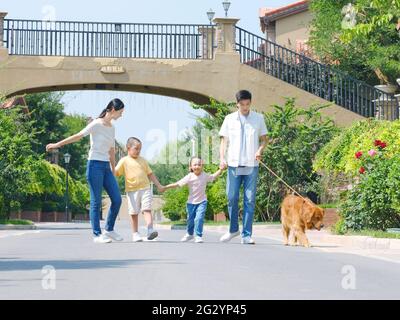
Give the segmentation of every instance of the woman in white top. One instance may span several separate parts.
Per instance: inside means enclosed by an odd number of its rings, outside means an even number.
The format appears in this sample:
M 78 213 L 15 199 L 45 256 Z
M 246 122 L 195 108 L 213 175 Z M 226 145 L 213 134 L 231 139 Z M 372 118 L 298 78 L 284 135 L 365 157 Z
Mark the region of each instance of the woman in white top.
M 94 242 L 99 243 L 108 243 L 113 240 L 122 241 L 122 237 L 114 231 L 115 222 L 122 202 L 119 188 L 114 175 L 115 171 L 115 129 L 111 121 L 121 118 L 124 108 L 124 103 L 119 99 L 113 99 L 102 112 L 98 118 L 94 120 L 85 128 L 80 132 L 59 142 L 46 145 L 46 151 L 61 148 L 62 146 L 76 142 L 90 134 L 90 149 L 88 159 L 86 175 L 90 191 L 90 218 L 94 236 Z M 102 234 L 100 226 L 100 219 L 102 204 L 102 194 L 103 186 L 110 197 L 111 201 L 111 206 L 109 210 L 105 227 L 105 233 Z

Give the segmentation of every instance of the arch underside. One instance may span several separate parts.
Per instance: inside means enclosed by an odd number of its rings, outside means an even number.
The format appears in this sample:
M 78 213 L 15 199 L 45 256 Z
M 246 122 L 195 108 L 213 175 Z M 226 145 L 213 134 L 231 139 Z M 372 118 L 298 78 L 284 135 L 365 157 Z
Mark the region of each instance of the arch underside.
M 207 105 L 211 102 L 208 96 L 193 92 L 171 88 L 166 88 L 146 85 L 126 84 L 112 84 L 108 83 L 106 84 L 96 83 L 94 84 L 74 84 L 27 88 L 23 90 L 7 95 L 9 96 L 13 96 L 34 93 L 58 91 L 66 91 L 89 90 L 101 90 L 116 91 L 135 92 L 159 95 L 181 99 L 199 105 Z M 207 113 L 214 114 L 213 110 L 206 109 Z
M 57 91 L 93 90 L 102 90 L 119 91 L 136 92 L 159 95 L 178 98 L 201 105 L 209 104 L 210 100 L 208 96 L 192 92 L 170 88 L 165 88 L 154 86 L 130 84 L 74 84 L 70 85 L 61 85 L 42 87 L 37 87 L 27 88 L 23 90 L 9 94 L 8 96 L 12 96 L 33 93 Z

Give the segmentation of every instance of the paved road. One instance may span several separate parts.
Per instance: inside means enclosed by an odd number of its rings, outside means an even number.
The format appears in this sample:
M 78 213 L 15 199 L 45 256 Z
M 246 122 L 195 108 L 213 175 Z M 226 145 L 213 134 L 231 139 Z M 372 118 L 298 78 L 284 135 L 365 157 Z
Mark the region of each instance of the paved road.
M 120 220 L 116 229 L 127 238 L 124 242 L 101 245 L 91 242 L 89 224 L 77 224 L 48 225 L 37 231 L 22 232 L 0 231 L 0 299 L 273 299 L 400 299 L 400 270 L 398 264 L 350 254 L 332 253 L 313 248 L 285 247 L 278 242 L 258 237 L 256 246 L 242 246 L 237 238 L 230 244 L 218 244 L 219 233 L 209 233 L 205 235 L 206 243 L 200 244 L 178 242 L 184 231 L 160 230 L 159 240 L 154 242 L 132 243 L 128 241 L 130 233 L 127 221 Z M 53 266 L 56 271 L 56 288 L 46 290 L 42 288 L 43 280 L 42 268 L 47 265 Z M 348 278 L 355 270 L 355 289 L 342 289 L 343 277 L 342 270 L 344 266 Z

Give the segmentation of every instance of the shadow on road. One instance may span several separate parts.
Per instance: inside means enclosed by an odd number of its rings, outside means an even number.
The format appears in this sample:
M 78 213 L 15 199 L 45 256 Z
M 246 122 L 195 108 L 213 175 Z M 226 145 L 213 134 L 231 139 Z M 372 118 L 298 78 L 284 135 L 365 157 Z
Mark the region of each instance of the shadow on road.
M 41 270 L 45 266 L 51 266 L 58 270 L 90 269 L 100 269 L 115 268 L 128 267 L 140 264 L 183 264 L 174 260 L 162 259 L 137 259 L 115 260 L 41 260 L 15 260 L 9 259 L 1 262 L 0 272 L 6 271 Z
M 71 230 L 93 230 L 89 227 L 90 228 L 86 227 L 42 227 L 38 226 L 36 230 L 49 230 L 54 231 Z

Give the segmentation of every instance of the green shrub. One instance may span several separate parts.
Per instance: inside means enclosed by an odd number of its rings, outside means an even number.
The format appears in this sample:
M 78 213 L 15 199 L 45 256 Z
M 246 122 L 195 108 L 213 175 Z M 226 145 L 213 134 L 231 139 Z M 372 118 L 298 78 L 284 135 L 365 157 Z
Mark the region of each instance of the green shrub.
M 359 182 L 356 182 L 352 190 L 349 192 L 348 197 L 342 204 L 340 208 L 340 213 L 344 220 L 344 226 L 346 230 L 356 230 L 367 229 L 384 230 L 387 228 L 400 226 L 400 212 L 399 208 L 400 198 L 400 179 L 399 175 L 400 169 L 400 154 L 390 159 L 386 159 L 382 156 L 376 156 L 367 166 L 366 172 L 360 176 Z
M 342 174 L 347 176 L 352 185 L 352 189 L 342 193 L 341 199 L 340 214 L 343 220 L 341 230 L 382 229 L 400 225 L 399 215 L 400 211 L 400 121 L 379 121 L 368 119 L 357 123 L 342 132 L 323 148 L 314 162 L 314 168 L 326 175 Z M 375 145 L 376 139 L 387 143 L 384 148 Z M 372 156 L 367 153 L 372 150 L 378 152 Z M 357 151 L 363 153 L 356 156 Z
M 48 212 L 59 211 L 59 202 L 53 201 L 47 200 L 49 201 L 44 201 L 43 204 L 42 209 L 44 212 Z
M 32 167 L 30 183 L 26 187 L 28 195 L 27 204 L 34 202 L 40 203 L 44 211 L 59 211 L 61 212 L 65 210 L 66 171 L 62 168 L 43 160 L 35 163 Z M 86 206 L 89 202 L 89 191 L 87 185 L 79 181 L 77 181 L 69 177 L 69 199 L 70 207 L 73 212 L 86 213 Z
M 28 198 L 26 202 L 22 204 L 22 209 L 26 211 L 41 211 L 43 206 L 43 202 L 39 199 Z
M 394 121 L 382 121 L 371 119 L 357 122 L 349 128 L 344 130 L 327 144 L 322 149 L 317 155 L 314 165 L 314 169 L 318 171 L 344 173 L 352 175 L 356 174 L 359 168 L 359 164 L 357 160 L 354 156 L 357 151 L 362 150 L 368 150 L 372 148 L 371 141 L 378 139 L 386 142 L 388 145 L 386 149 L 386 156 L 391 157 L 396 154 L 400 154 L 400 120 Z
M 176 221 L 186 219 L 187 214 L 186 213 L 186 204 L 188 197 L 188 190 L 187 186 L 182 188 L 174 189 L 169 190 L 164 193 L 164 198 L 165 202 L 162 209 L 166 217 L 172 221 Z
M 214 214 L 218 214 L 222 212 L 226 214 L 228 213 L 227 204 L 228 202 L 226 194 L 226 173 L 225 173 L 214 182 L 207 187 L 207 193 L 208 205 L 206 217 L 207 220 L 214 220 Z
M 269 131 L 268 138 L 272 139 L 265 151 L 263 157 L 263 161 L 280 176 L 285 178 L 288 183 L 303 193 L 320 194 L 319 176 L 313 170 L 312 163 L 317 153 L 325 144 L 329 142 L 337 130 L 332 120 L 323 117 L 319 110 L 328 106 L 313 105 L 306 110 L 297 106 L 294 99 L 288 99 L 283 106 L 275 105 L 273 112 L 265 114 L 266 125 Z M 259 181 L 257 187 L 255 221 L 279 221 L 279 210 L 281 202 L 286 192 L 286 187 L 264 168 L 260 166 Z M 224 104 L 212 100 L 210 105 L 200 106 L 192 106 L 196 109 L 200 108 L 215 113 L 214 117 L 208 116 L 198 119 L 198 123 L 203 127 L 209 130 L 219 130 L 225 116 L 235 110 L 235 103 Z M 213 192 L 208 194 L 211 210 L 217 211 L 223 209 L 226 213 L 225 181 L 220 181 L 212 187 Z M 242 208 L 242 192 L 239 207 Z
M 341 216 L 340 219 L 333 225 L 331 229 L 334 234 L 343 235 L 347 232 L 346 231 L 345 221 Z
M 0 219 L 5 219 L 6 217 L 6 211 L 5 207 L 4 200 L 3 196 L 0 193 Z
M 298 191 L 305 194 L 318 196 L 321 192 L 319 181 L 320 177 L 313 170 L 313 160 L 320 149 L 331 140 L 337 129 L 332 121 L 321 116 L 320 109 L 327 106 L 313 106 L 306 110 L 296 106 L 294 99 L 287 99 L 286 104 L 282 106 L 274 105 L 274 112 L 265 114 L 266 125 L 269 131 L 268 136 L 272 141 L 268 145 L 263 156 L 263 162 L 267 165 L 279 176 Z M 260 166 L 259 182 L 257 188 L 256 217 L 257 221 L 278 221 L 280 214 L 279 209 L 282 201 L 287 192 L 287 187 L 261 165 Z

